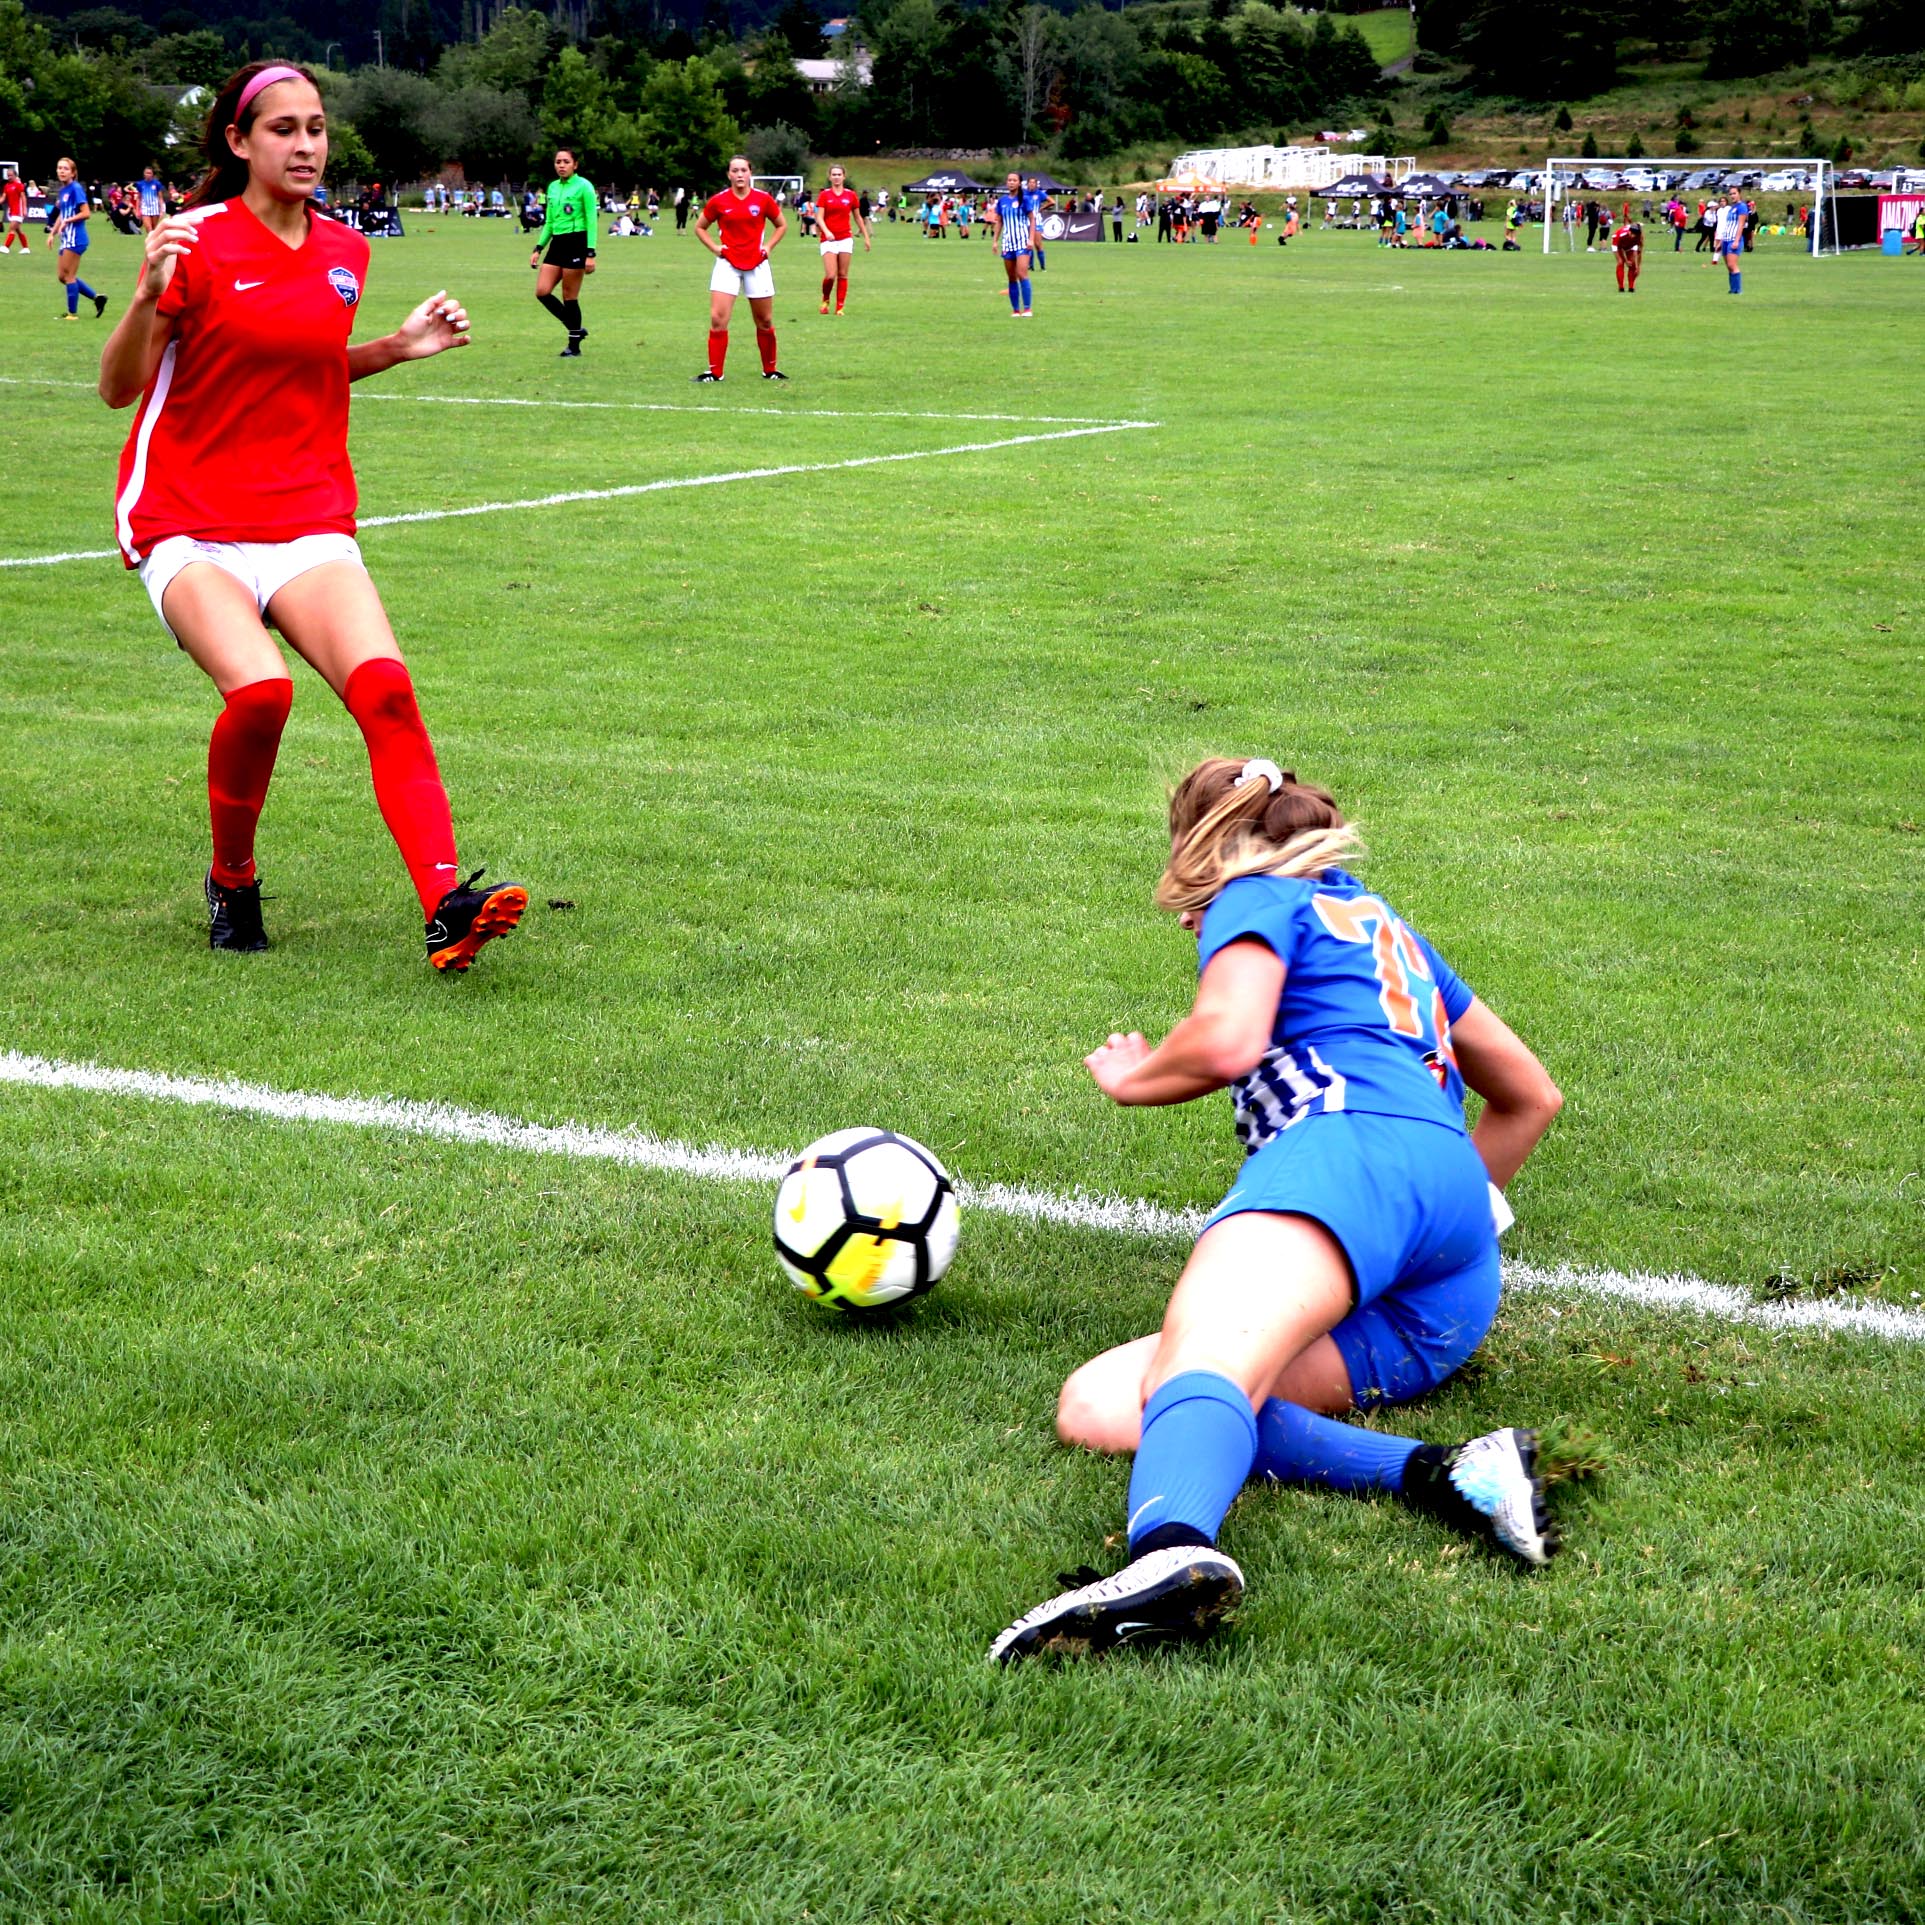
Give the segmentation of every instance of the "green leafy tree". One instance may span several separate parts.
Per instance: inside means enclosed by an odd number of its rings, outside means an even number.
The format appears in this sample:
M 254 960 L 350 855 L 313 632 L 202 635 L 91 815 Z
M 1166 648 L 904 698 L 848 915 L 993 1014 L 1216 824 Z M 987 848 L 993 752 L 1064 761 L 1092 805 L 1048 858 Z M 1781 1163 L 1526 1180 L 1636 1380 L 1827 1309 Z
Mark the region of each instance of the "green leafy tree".
M 728 113 L 708 66 L 698 57 L 679 63 L 665 61 L 657 64 L 642 92 L 640 117 L 641 165 L 649 179 L 664 186 L 685 185 L 699 195 L 714 191 L 724 180 L 728 157 L 743 146 L 740 127 Z
M 183 88 L 197 86 L 215 89 L 236 64 L 222 36 L 203 27 L 187 33 L 163 35 L 153 40 L 141 55 L 141 67 L 150 82 Z
M 1553 126 L 1556 131 L 1566 133 L 1571 131 L 1574 123 L 1567 105 L 1560 105 L 1553 121 Z
M 806 178 L 810 151 L 808 137 L 799 129 L 783 122 L 772 126 L 753 128 L 743 137 L 742 150 L 747 156 L 755 173 L 765 175 L 796 175 Z
M 1634 159 L 1643 159 L 1646 154 L 1646 149 L 1639 133 L 1634 130 L 1624 149 L 1627 158 Z
M 396 66 L 358 69 L 345 91 L 341 106 L 370 151 L 377 177 L 393 187 L 412 182 L 437 169 L 443 157 L 437 121 L 441 96 L 423 75 Z
M 795 65 L 795 58 L 787 42 L 772 36 L 764 40 L 746 77 L 740 116 L 748 125 L 769 129 L 781 123 L 811 134 L 817 120 L 815 96 Z
M 1307 67 L 1319 111 L 1352 99 L 1371 98 L 1381 91 L 1382 79 L 1379 67 L 1358 29 L 1348 22 L 1341 24 L 1327 10 L 1317 13 L 1306 49 Z
M 522 174 L 541 134 L 537 118 L 526 97 L 521 93 L 472 84 L 442 96 L 431 123 L 441 159 L 457 161 L 470 182 L 493 182 Z
M 1809 58 L 1811 41 L 1810 10 L 1805 0 L 1731 0 L 1713 20 L 1706 64 L 1707 77 L 1722 78 L 1764 73 L 1787 67 L 1803 66 Z
M 1598 157 L 1599 150 L 1595 135 L 1592 131 L 1587 130 L 1580 147 L 1580 156 L 1587 159 Z
M 1460 35 L 1459 52 L 1470 61 L 1478 90 L 1537 101 L 1559 98 L 1585 98 L 1608 89 L 1615 80 L 1616 20 L 1609 8 L 1591 0 L 1481 0 Z
M 542 80 L 562 41 L 548 18 L 528 7 L 506 6 L 477 43 L 447 49 L 436 72 L 451 87 L 471 85 L 518 93 L 532 102 L 540 93 Z
M 1289 122 L 1313 111 L 1306 37 L 1283 13 L 1259 0 L 1243 9 L 1231 24 L 1231 55 L 1229 73 L 1242 112 L 1252 120 Z
M 379 177 L 372 154 L 351 121 L 330 115 L 328 127 L 329 149 L 326 177 L 332 187 L 341 188 Z
M 62 54 L 41 61 L 32 74 L 31 111 L 38 123 L 38 135 L 20 156 L 33 172 L 46 173 L 59 153 L 72 153 L 84 175 L 127 176 L 136 174 L 162 151 L 171 122 L 171 103 L 116 57 Z

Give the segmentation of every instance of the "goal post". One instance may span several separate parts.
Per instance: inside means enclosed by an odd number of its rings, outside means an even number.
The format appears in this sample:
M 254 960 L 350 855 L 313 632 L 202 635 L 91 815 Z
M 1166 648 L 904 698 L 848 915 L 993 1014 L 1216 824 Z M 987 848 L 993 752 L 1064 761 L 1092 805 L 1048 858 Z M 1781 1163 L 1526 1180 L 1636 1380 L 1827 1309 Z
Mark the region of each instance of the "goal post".
M 1690 176 L 1714 169 L 1726 175 L 1755 171 L 1763 175 L 1794 169 L 1809 173 L 1813 184 L 1809 194 L 1812 217 L 1806 246 L 1813 255 L 1838 254 L 1835 166 L 1823 157 L 1730 157 L 1693 155 L 1689 160 L 1642 157 L 1548 156 L 1543 172 L 1543 254 L 1552 253 L 1553 215 L 1558 202 L 1567 197 L 1569 186 L 1582 176 L 1607 170 L 1621 174 L 1632 169 L 1669 175 L 1682 171 Z M 1653 193 L 1675 190 L 1651 189 Z M 1640 190 L 1609 190 L 1613 193 Z

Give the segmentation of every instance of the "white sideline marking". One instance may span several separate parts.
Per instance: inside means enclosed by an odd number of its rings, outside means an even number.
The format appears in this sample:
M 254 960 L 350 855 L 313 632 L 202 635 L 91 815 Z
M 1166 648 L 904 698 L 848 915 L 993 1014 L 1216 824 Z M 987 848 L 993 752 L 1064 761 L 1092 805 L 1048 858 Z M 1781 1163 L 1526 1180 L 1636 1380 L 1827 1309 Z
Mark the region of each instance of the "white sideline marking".
M 1126 422 L 1114 417 L 1082 417 L 946 411 L 878 409 L 847 410 L 776 406 L 616 401 L 531 397 L 485 397 L 369 391 L 359 387 L 350 393 L 353 402 L 578 410 L 770 415 L 839 419 L 896 419 L 989 422 L 1036 425 L 1151 426 L 1158 424 Z M 95 390 L 97 383 L 64 378 L 0 376 L 0 385 L 55 387 Z
M 788 1166 L 786 1157 L 572 1124 L 542 1125 L 488 1112 L 405 1099 L 335 1097 L 242 1083 L 64 1062 L 9 1050 L 0 1056 L 0 1084 L 77 1091 L 237 1112 L 282 1121 L 381 1129 L 451 1142 L 597 1161 L 724 1182 L 773 1184 Z M 1925 1313 L 1834 1298 L 1760 1304 L 1736 1288 L 1686 1276 L 1542 1267 L 1506 1260 L 1505 1283 L 1510 1290 L 1586 1296 L 1771 1330 L 1837 1332 L 1907 1343 L 1925 1343 Z M 1026 1221 L 1147 1238 L 1193 1238 L 1206 1218 L 1203 1209 L 1176 1210 L 1146 1200 L 1047 1191 L 1020 1185 L 960 1182 L 959 1198 L 971 1209 Z
M 655 492 L 707 487 L 781 476 L 848 470 L 1154 428 L 1161 424 L 1145 421 L 1121 420 L 929 449 L 902 451 L 825 462 L 784 464 L 705 475 L 674 477 L 601 489 L 558 492 L 537 497 L 359 518 L 359 530 L 482 516 L 584 502 L 632 498 Z M 43 567 L 72 562 L 118 558 L 118 551 L 74 551 L 50 555 L 0 559 L 0 568 Z

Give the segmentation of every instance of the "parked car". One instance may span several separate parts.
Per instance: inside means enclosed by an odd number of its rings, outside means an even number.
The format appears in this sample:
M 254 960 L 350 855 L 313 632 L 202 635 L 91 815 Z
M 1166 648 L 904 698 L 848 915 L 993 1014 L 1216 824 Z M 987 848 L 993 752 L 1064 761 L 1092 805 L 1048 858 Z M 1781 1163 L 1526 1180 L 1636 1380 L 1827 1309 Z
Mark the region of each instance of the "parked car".
M 1758 183 L 1760 191 L 1773 193 L 1802 191 L 1802 176 L 1794 170 L 1780 170 L 1764 176 Z
M 1625 185 L 1631 192 L 1646 193 L 1657 191 L 1662 184 L 1662 177 L 1649 169 L 1635 168 L 1626 172 L 1623 177 Z
M 1837 188 L 1856 191 L 1862 191 L 1870 186 L 1870 175 L 1866 171 L 1855 169 L 1845 169 L 1834 175 Z

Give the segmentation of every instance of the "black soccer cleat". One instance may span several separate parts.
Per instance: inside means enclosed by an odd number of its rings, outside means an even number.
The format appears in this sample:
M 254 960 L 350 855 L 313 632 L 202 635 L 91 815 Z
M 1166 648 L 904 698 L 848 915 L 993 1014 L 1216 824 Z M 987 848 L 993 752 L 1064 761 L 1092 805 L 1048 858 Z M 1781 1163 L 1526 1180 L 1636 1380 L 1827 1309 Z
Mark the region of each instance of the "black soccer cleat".
M 204 892 L 209 918 L 209 943 L 211 949 L 245 953 L 265 952 L 270 946 L 264 932 L 259 881 L 229 888 L 215 881 L 210 867 L 204 881 Z
M 446 892 L 437 905 L 434 916 L 427 921 L 425 935 L 428 959 L 438 971 L 465 973 L 483 946 L 492 940 L 512 933 L 525 911 L 528 899 L 526 888 L 513 882 L 478 888 L 485 871 L 478 869 L 462 884 Z
M 790 377 L 778 370 L 771 369 L 763 371 L 762 378 L 767 381 L 787 382 Z
M 581 342 L 585 337 L 585 330 L 569 332 L 566 345 L 559 353 L 558 358 L 581 358 Z
M 107 296 L 100 294 L 96 294 L 92 297 L 94 303 L 96 318 L 103 316 L 108 304 Z
M 1560 1548 L 1561 1539 L 1545 1508 L 1543 1481 L 1535 1471 L 1538 1441 L 1535 1431 L 1511 1428 L 1492 1432 L 1450 1449 L 1422 1445 L 1406 1466 L 1401 1493 L 1406 1502 L 1445 1523 L 1480 1538 L 1532 1568 L 1545 1566 Z
M 726 377 L 708 370 L 704 371 L 691 378 L 694 384 L 700 385 L 711 384 L 721 384 Z
M 1241 1600 L 1244 1587 L 1242 1571 L 1230 1557 L 1206 1545 L 1173 1545 L 1144 1554 L 1107 1579 L 1087 1570 L 1062 1575 L 1069 1589 L 1027 1613 L 992 1642 L 988 1661 L 1005 1665 L 1036 1654 L 1066 1657 L 1100 1656 L 1121 1645 L 1203 1641 Z

